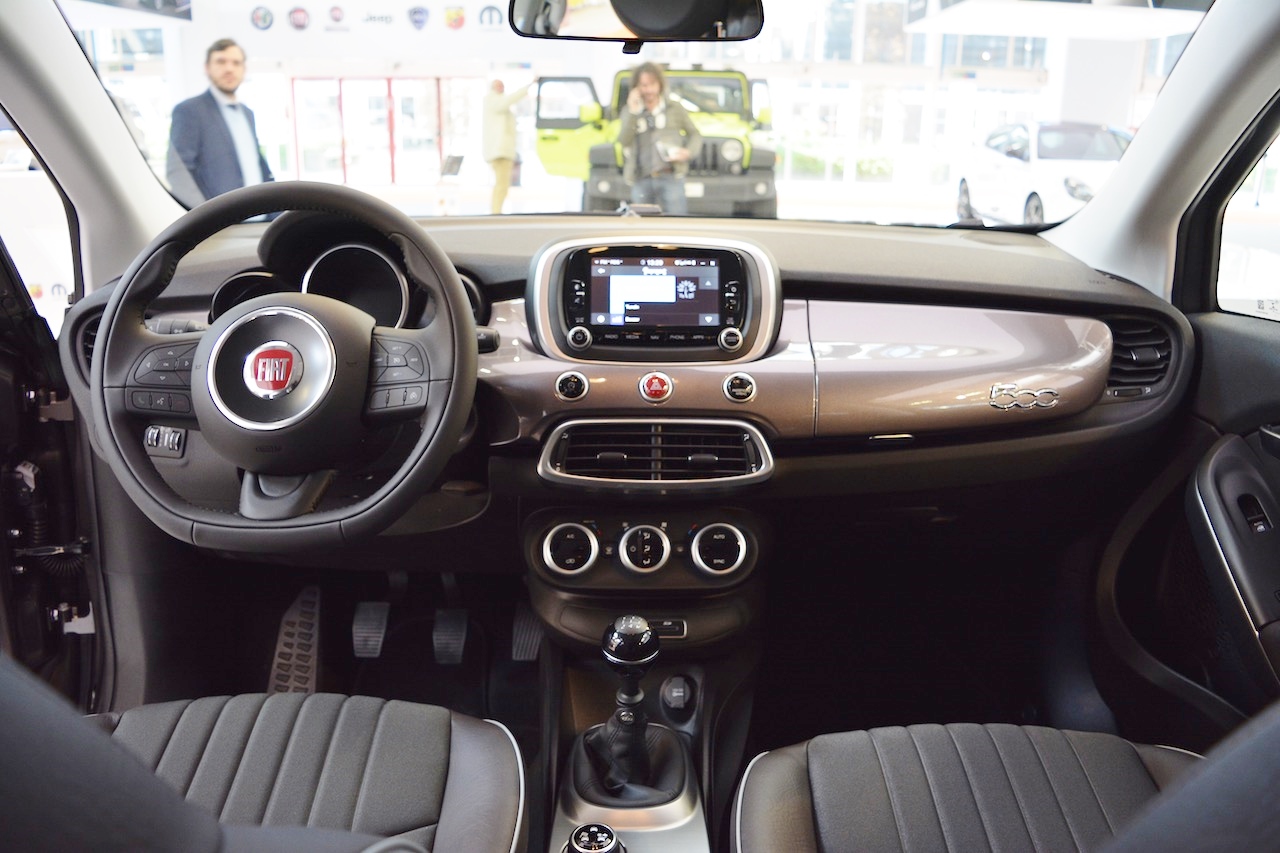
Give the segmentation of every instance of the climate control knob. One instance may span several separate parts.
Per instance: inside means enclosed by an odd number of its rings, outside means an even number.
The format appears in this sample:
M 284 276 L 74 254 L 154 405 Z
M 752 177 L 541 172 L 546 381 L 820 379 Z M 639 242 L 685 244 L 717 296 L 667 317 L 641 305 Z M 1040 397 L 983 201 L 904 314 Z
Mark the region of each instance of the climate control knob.
M 671 546 L 668 537 L 660 528 L 650 525 L 637 525 L 624 532 L 619 545 L 619 555 L 624 565 L 636 572 L 647 573 L 660 569 L 666 562 L 671 552 Z
M 599 554 L 599 545 L 595 534 L 586 526 L 576 523 L 562 523 L 551 529 L 543 540 L 542 553 L 544 563 L 551 571 L 566 575 L 576 575 L 591 567 Z
M 724 576 L 738 569 L 747 557 L 747 543 L 744 534 L 734 525 L 726 523 L 714 523 L 702 527 L 694 536 L 691 547 L 691 551 L 694 563 L 700 570 L 716 576 Z

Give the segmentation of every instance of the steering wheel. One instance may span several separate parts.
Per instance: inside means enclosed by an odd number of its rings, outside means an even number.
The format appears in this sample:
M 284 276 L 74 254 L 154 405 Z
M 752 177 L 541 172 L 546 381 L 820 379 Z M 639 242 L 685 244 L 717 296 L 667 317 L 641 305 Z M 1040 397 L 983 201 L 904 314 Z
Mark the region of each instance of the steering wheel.
M 412 219 L 380 200 L 338 185 L 285 181 L 249 187 L 219 196 L 190 211 L 153 240 L 130 265 L 104 308 L 90 375 L 94 421 L 101 452 L 128 494 L 146 516 L 174 538 L 205 547 L 250 552 L 275 552 L 332 547 L 374 534 L 395 521 L 435 481 L 463 435 L 475 392 L 477 353 L 474 322 L 466 292 L 449 258 Z M 144 326 L 144 308 L 170 283 L 179 261 L 199 243 L 224 228 L 254 216 L 282 210 L 305 210 L 337 215 L 376 230 L 398 248 L 408 280 L 429 295 L 424 328 L 377 328 L 373 317 L 341 301 L 306 293 L 268 294 L 234 306 L 201 333 L 162 336 Z M 243 472 L 237 512 L 202 507 L 181 496 L 161 477 L 147 452 L 174 440 L 150 424 L 159 409 L 170 417 L 195 418 L 202 441 L 219 457 Z M 368 495 L 341 499 L 325 493 L 352 449 L 380 425 L 412 421 L 420 424 L 420 433 L 398 468 Z

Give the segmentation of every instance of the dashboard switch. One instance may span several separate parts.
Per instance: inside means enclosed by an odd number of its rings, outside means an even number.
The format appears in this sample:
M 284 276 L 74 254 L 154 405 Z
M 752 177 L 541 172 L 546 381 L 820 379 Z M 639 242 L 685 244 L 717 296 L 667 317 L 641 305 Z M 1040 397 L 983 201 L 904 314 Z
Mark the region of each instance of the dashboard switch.
M 553 528 L 543 541 L 542 554 L 545 565 L 554 572 L 566 575 L 573 575 L 584 571 L 593 565 L 599 553 L 599 543 L 594 533 L 586 526 L 576 523 L 563 523 Z
M 735 352 L 741 348 L 743 344 L 743 336 L 741 330 L 731 326 L 720 330 L 717 341 L 721 349 L 727 352 Z
M 663 402 L 671 396 L 673 389 L 673 383 L 669 376 L 660 372 L 651 372 L 644 375 L 639 381 L 639 390 L 642 398 L 650 402 Z
M 671 552 L 670 540 L 661 529 L 652 525 L 638 525 L 629 529 L 622 537 L 619 547 L 619 555 L 624 565 L 636 572 L 645 573 L 656 571 L 665 564 Z
M 583 350 L 589 347 L 593 340 L 591 332 L 585 326 L 577 326 L 570 330 L 567 336 L 567 341 L 570 347 L 576 350 Z
M 723 392 L 730 401 L 740 403 L 750 402 L 756 395 L 756 384 L 753 377 L 745 373 L 734 373 L 727 377 L 723 384 Z
M 576 401 L 585 396 L 589 390 L 589 382 L 583 374 L 575 371 L 569 371 L 562 374 L 557 378 L 555 388 L 557 396 L 566 401 Z

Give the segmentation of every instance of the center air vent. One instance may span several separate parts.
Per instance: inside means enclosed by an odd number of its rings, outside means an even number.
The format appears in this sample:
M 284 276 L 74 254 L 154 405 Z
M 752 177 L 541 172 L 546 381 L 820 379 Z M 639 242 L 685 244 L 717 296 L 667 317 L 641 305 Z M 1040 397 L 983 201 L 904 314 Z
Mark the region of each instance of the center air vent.
M 774 463 L 763 435 L 753 426 L 742 421 L 665 419 L 656 421 L 606 420 L 575 420 L 557 427 L 546 441 L 538 471 L 546 480 L 578 484 L 611 484 L 628 488 L 656 488 L 754 482 L 769 477 Z
M 1170 366 L 1172 355 L 1172 340 L 1164 327 L 1155 321 L 1136 317 L 1111 317 L 1105 319 L 1113 334 L 1112 358 L 1107 384 L 1111 396 L 1128 397 L 1144 394 L 1164 380 Z

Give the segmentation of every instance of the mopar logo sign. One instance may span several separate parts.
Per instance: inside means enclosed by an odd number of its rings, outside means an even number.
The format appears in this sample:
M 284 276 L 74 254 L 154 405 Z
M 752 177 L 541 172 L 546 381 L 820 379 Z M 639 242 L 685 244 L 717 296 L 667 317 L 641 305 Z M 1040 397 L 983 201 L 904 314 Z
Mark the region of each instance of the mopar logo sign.
M 288 394 L 300 381 L 303 371 L 303 362 L 300 353 L 291 345 L 282 341 L 274 341 L 255 348 L 246 359 L 243 375 L 246 386 L 250 392 L 263 399 L 269 400 Z
M 478 13 L 477 19 L 480 26 L 489 29 L 494 29 L 502 27 L 504 23 L 504 12 L 497 6 L 490 5 L 482 7 Z

